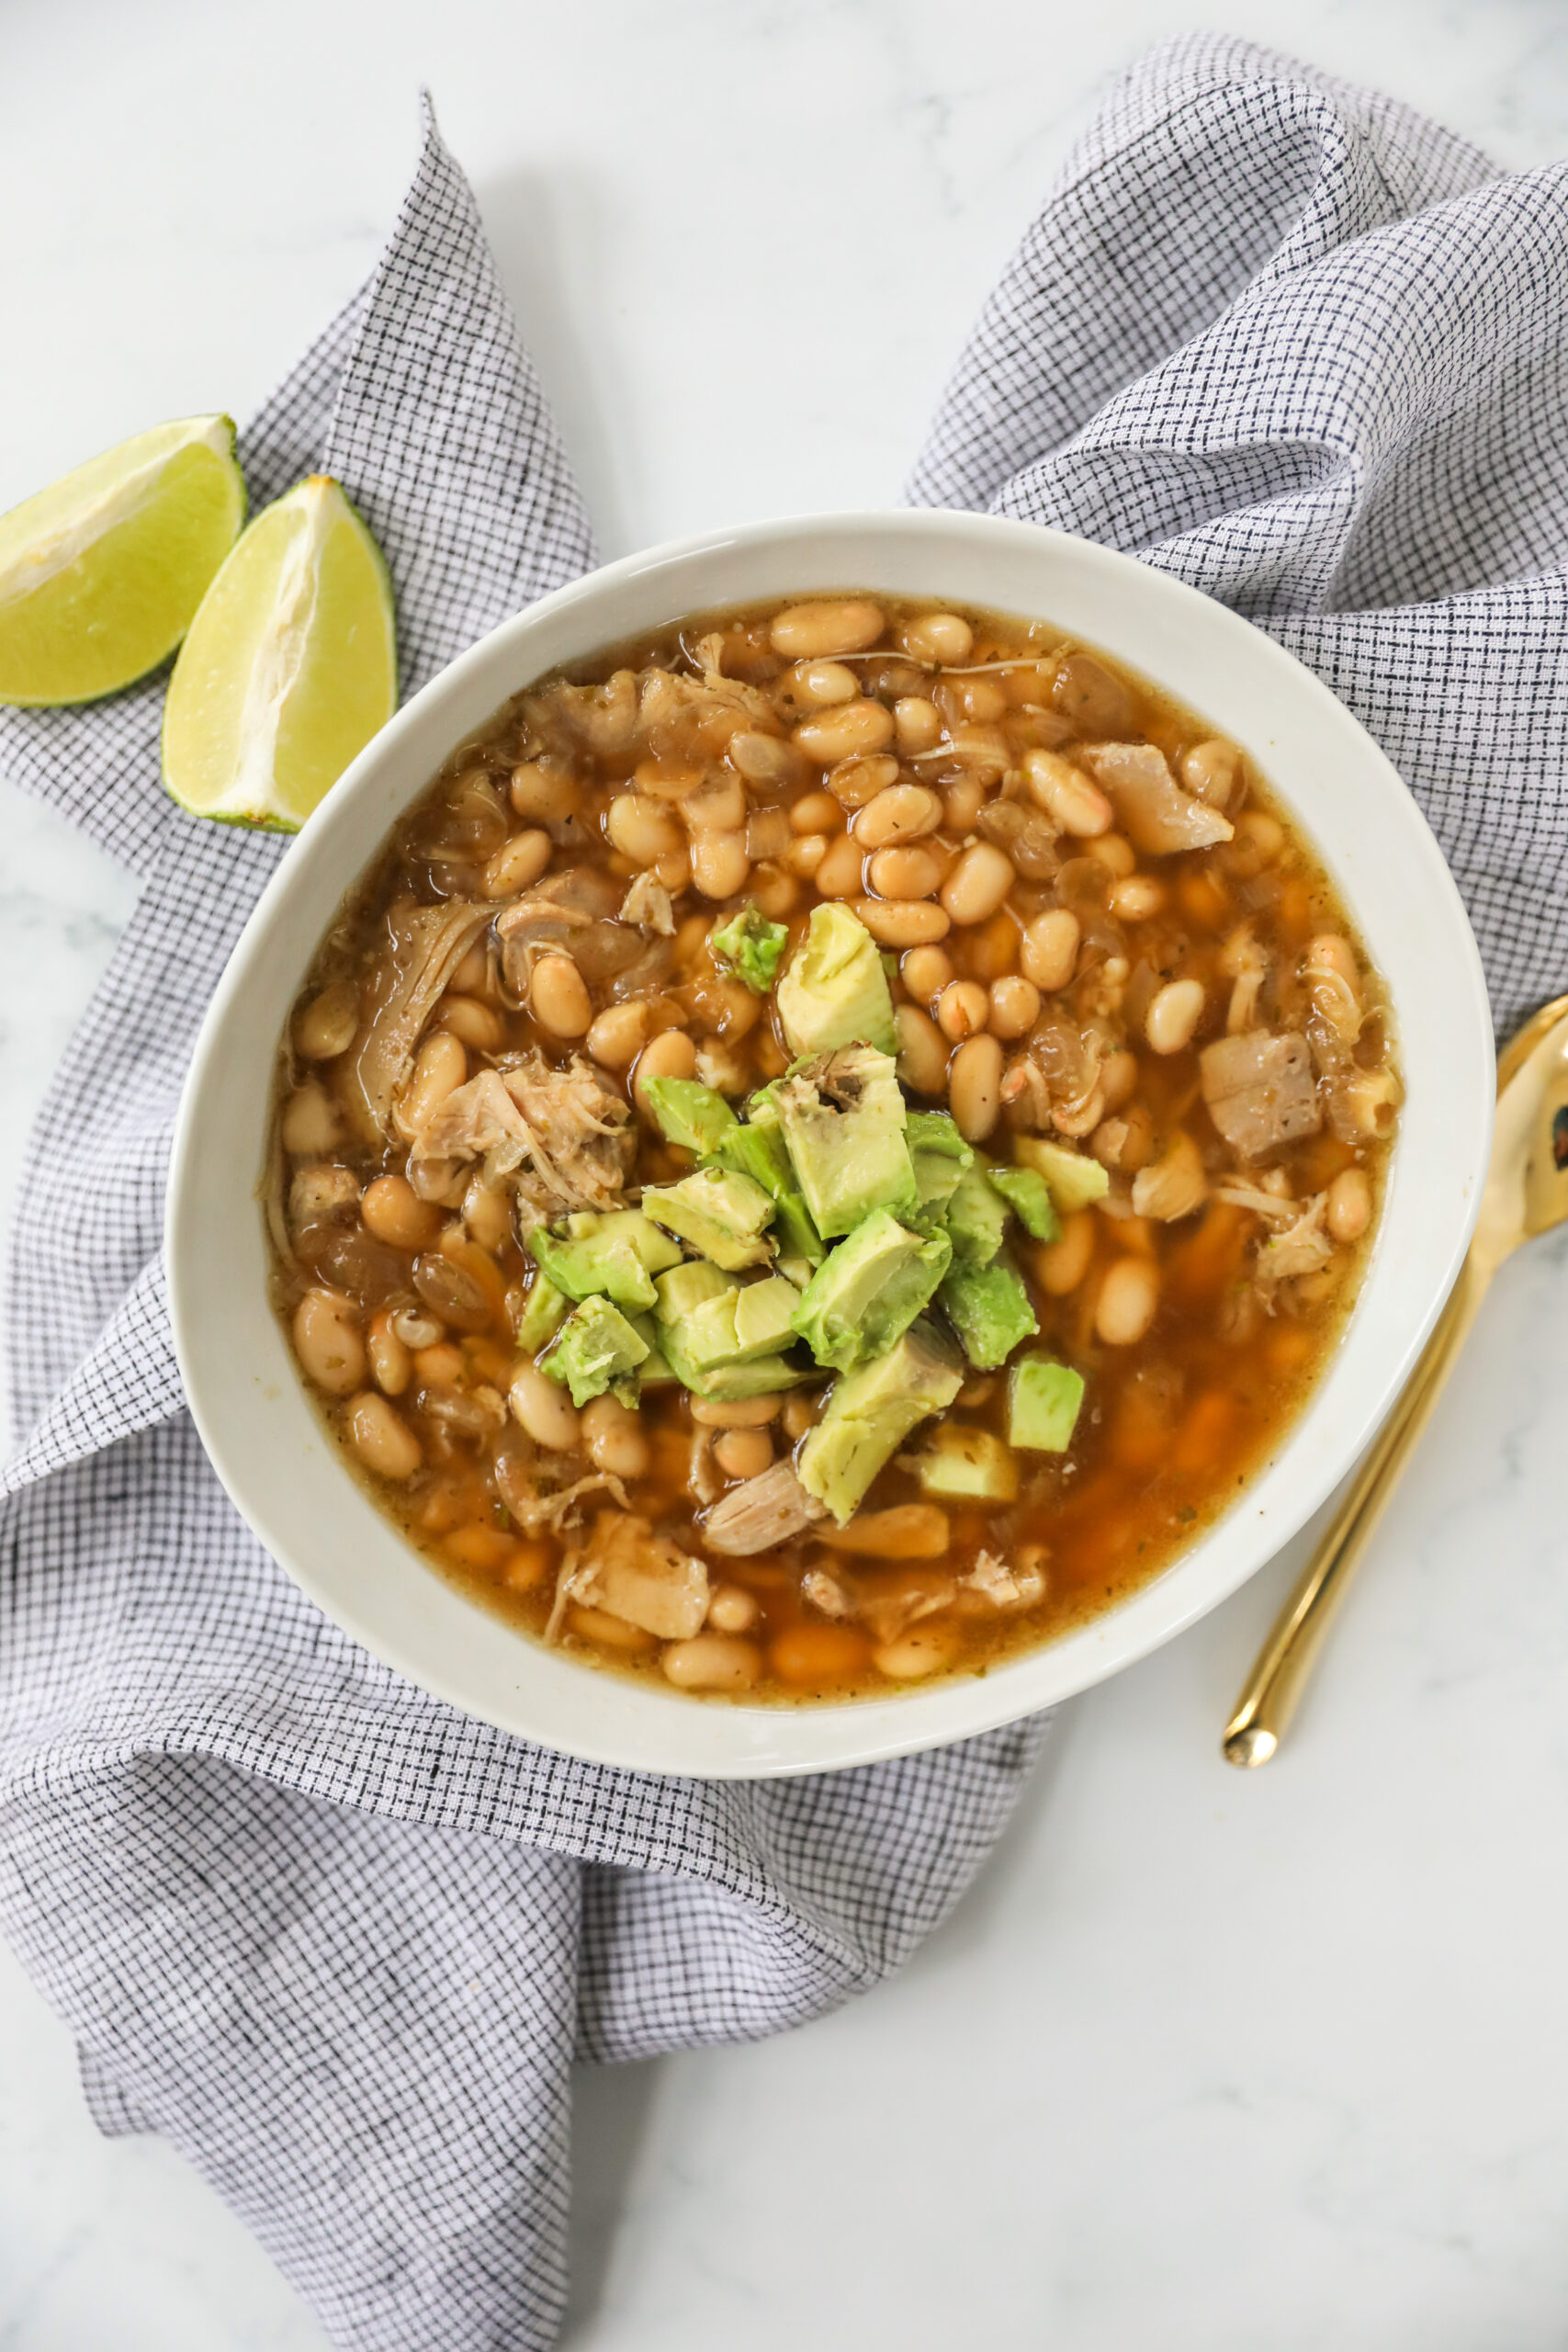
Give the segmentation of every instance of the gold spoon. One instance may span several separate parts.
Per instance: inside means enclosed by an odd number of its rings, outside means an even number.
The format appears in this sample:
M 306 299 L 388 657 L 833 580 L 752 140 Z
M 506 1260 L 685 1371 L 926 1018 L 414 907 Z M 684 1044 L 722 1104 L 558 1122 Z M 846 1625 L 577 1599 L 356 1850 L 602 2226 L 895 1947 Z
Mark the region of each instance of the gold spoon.
M 1568 1219 L 1568 996 L 1545 1004 L 1508 1043 L 1499 1059 L 1497 1119 L 1479 1219 L 1466 1259 L 1431 1338 L 1352 1486 L 1271 1629 L 1222 1738 L 1226 1760 L 1243 1769 L 1265 1763 L 1275 1754 L 1313 1668 L 1325 1635 L 1498 1269 L 1520 1244 Z

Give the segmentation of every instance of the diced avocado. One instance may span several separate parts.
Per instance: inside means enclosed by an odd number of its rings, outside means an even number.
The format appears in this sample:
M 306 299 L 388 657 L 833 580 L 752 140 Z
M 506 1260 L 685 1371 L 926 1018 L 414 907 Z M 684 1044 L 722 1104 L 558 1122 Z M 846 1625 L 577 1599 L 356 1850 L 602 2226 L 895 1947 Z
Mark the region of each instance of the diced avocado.
M 1013 1446 L 1055 1453 L 1066 1452 L 1073 1434 L 1085 1391 L 1084 1377 L 1076 1371 L 1038 1354 L 1022 1357 L 1009 1375 L 1009 1436 Z
M 1015 1142 L 1015 1156 L 1019 1163 L 1040 1173 L 1045 1180 L 1059 1215 L 1070 1214 L 1105 1196 L 1109 1190 L 1109 1173 L 1097 1160 L 1066 1146 L 1042 1138 L 1020 1136 Z
M 699 1155 L 710 1153 L 725 1132 L 737 1125 L 735 1113 L 720 1094 L 694 1079 L 649 1079 L 643 1091 L 666 1140 Z
M 954 1265 L 983 1267 L 992 1262 L 1001 1247 L 1009 1211 L 1006 1204 L 992 1186 L 985 1170 L 977 1165 L 963 1171 L 941 1217 L 952 1242 Z
M 788 941 L 787 927 L 766 919 L 756 906 L 749 904 L 722 926 L 714 928 L 708 943 L 714 956 L 730 967 L 754 994 L 764 995 L 773 986 Z
M 920 1486 L 926 1494 L 944 1498 L 1007 1502 L 1016 1499 L 1020 1474 L 1014 1455 L 996 1435 L 976 1426 L 947 1423 L 931 1431 L 918 1457 Z
M 907 1114 L 907 1137 L 921 1207 L 928 1211 L 939 1210 L 950 1198 L 964 1172 L 974 1165 L 975 1156 L 949 1114 L 910 1111 Z
M 1060 1238 L 1059 1221 L 1045 1178 L 1032 1167 L 995 1166 L 986 1171 L 992 1188 L 1009 1204 L 1032 1238 L 1048 1243 Z
M 739 1286 L 734 1276 L 725 1274 L 705 1260 L 681 1264 L 657 1278 L 658 1303 L 655 1312 L 662 1326 L 677 1325 L 708 1299 Z
M 682 1354 L 694 1370 L 705 1372 L 789 1348 L 795 1339 L 793 1319 L 799 1297 L 792 1284 L 776 1274 L 717 1294 L 690 1312 L 682 1321 L 680 1342 Z
M 795 1304 L 794 1329 L 807 1343 L 818 1363 L 842 1371 L 886 1351 L 928 1304 L 951 1262 L 951 1244 L 943 1232 L 927 1236 L 909 1230 L 882 1209 L 863 1219 L 847 1239 L 831 1250 Z
M 774 1204 L 764 1189 L 747 1175 L 714 1167 L 702 1167 L 670 1186 L 643 1188 L 643 1212 L 722 1269 L 732 1271 L 767 1261 L 773 1251 L 764 1231 L 774 1216 Z
M 796 1057 L 828 1053 L 858 1042 L 891 1055 L 895 1049 L 896 1035 L 888 980 L 871 934 L 845 905 L 824 901 L 813 910 L 805 937 L 777 985 L 775 1000 L 785 1039 Z
M 806 1374 L 778 1355 L 756 1356 L 742 1362 L 704 1367 L 692 1360 L 686 1346 L 687 1334 L 709 1304 L 739 1292 L 742 1286 L 735 1275 L 721 1272 L 705 1260 L 682 1265 L 658 1278 L 657 1324 L 660 1351 L 675 1380 L 700 1396 L 716 1401 L 732 1401 L 795 1385 Z
M 635 1373 L 650 1353 L 646 1342 L 621 1311 L 603 1296 L 592 1295 L 572 1309 L 539 1366 L 552 1380 L 570 1388 L 573 1403 L 579 1408 L 622 1382 L 627 1374 Z
M 536 1227 L 527 1245 L 546 1275 L 566 1297 L 578 1302 L 594 1295 L 605 1295 L 623 1307 L 647 1309 L 654 1305 L 653 1275 L 679 1262 L 680 1248 L 637 1210 L 605 1213 L 580 1212 L 557 1227 Z
M 999 1252 L 988 1266 L 955 1261 L 941 1287 L 938 1299 L 953 1324 L 970 1363 L 979 1370 L 997 1369 L 1021 1340 L 1036 1334 L 1039 1328 L 1021 1279 L 1005 1252 Z
M 569 1314 L 570 1303 L 540 1269 L 536 1270 L 516 1325 L 516 1340 L 519 1350 L 531 1356 L 537 1356 L 558 1331 Z
M 948 1342 L 928 1322 L 916 1321 L 891 1350 L 841 1375 L 832 1388 L 824 1415 L 804 1439 L 797 1459 L 797 1474 L 807 1491 L 820 1499 L 841 1525 L 851 1518 L 879 1472 L 917 1423 L 951 1405 L 963 1383 L 963 1371 Z
M 825 1247 L 801 1195 L 775 1114 L 772 1121 L 731 1125 L 706 1156 L 710 1163 L 750 1177 L 768 1193 L 775 1206 L 775 1238 L 781 1255 L 804 1257 L 814 1266 L 824 1256 Z
M 668 1386 L 675 1384 L 675 1376 L 661 1351 L 660 1329 L 653 1314 L 638 1312 L 629 1315 L 627 1318 L 649 1350 L 649 1355 L 626 1379 L 637 1382 L 639 1392 L 656 1386 Z
M 872 1209 L 882 1208 L 896 1216 L 913 1213 L 919 1202 L 906 1137 L 906 1109 L 892 1057 L 870 1046 L 856 1044 L 797 1067 L 771 1090 L 787 1148 L 807 1208 L 820 1234 L 827 1238 L 848 1234 Z

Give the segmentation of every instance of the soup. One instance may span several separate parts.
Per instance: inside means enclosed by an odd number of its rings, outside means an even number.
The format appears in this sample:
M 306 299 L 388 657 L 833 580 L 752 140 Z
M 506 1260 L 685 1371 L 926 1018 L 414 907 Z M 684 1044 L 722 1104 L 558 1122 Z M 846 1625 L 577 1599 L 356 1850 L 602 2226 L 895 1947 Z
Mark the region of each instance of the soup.
M 355 1469 L 437 1570 L 530 1633 L 584 1659 L 716 1699 L 840 1700 L 987 1668 L 1105 1609 L 1163 1568 L 1280 1445 L 1332 1348 L 1372 1232 L 1400 1093 L 1384 993 L 1320 864 L 1239 749 L 1124 669 L 1045 624 L 852 594 L 693 617 L 533 684 L 446 764 L 323 941 L 280 1047 L 269 1203 L 276 1297 L 304 1378 Z

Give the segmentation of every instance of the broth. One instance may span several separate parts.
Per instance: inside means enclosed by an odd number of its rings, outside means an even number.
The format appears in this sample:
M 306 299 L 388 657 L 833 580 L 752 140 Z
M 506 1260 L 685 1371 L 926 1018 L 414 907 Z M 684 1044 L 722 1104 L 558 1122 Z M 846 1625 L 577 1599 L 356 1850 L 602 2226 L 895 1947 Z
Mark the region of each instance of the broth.
M 851 594 L 694 616 L 535 683 L 446 763 L 323 941 L 280 1048 L 269 1204 L 276 1299 L 307 1383 L 350 1461 L 436 1569 L 514 1623 L 588 1660 L 713 1697 L 838 1700 L 989 1665 L 1100 1612 L 1163 1568 L 1278 1449 L 1331 1351 L 1372 1232 L 1400 1094 L 1383 991 L 1313 849 L 1239 751 L 1122 667 L 1043 623 Z

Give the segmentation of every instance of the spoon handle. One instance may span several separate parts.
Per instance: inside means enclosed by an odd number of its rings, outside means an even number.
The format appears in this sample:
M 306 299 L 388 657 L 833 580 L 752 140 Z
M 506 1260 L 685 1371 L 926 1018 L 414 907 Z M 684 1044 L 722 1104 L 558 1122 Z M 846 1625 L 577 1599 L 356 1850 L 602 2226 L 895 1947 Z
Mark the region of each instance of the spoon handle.
M 1308 1680 L 1325 1635 L 1433 1408 L 1489 1285 L 1490 1272 L 1472 1250 L 1427 1346 L 1346 1496 L 1269 1632 L 1222 1738 L 1224 1758 L 1240 1768 L 1256 1767 L 1272 1758 Z

